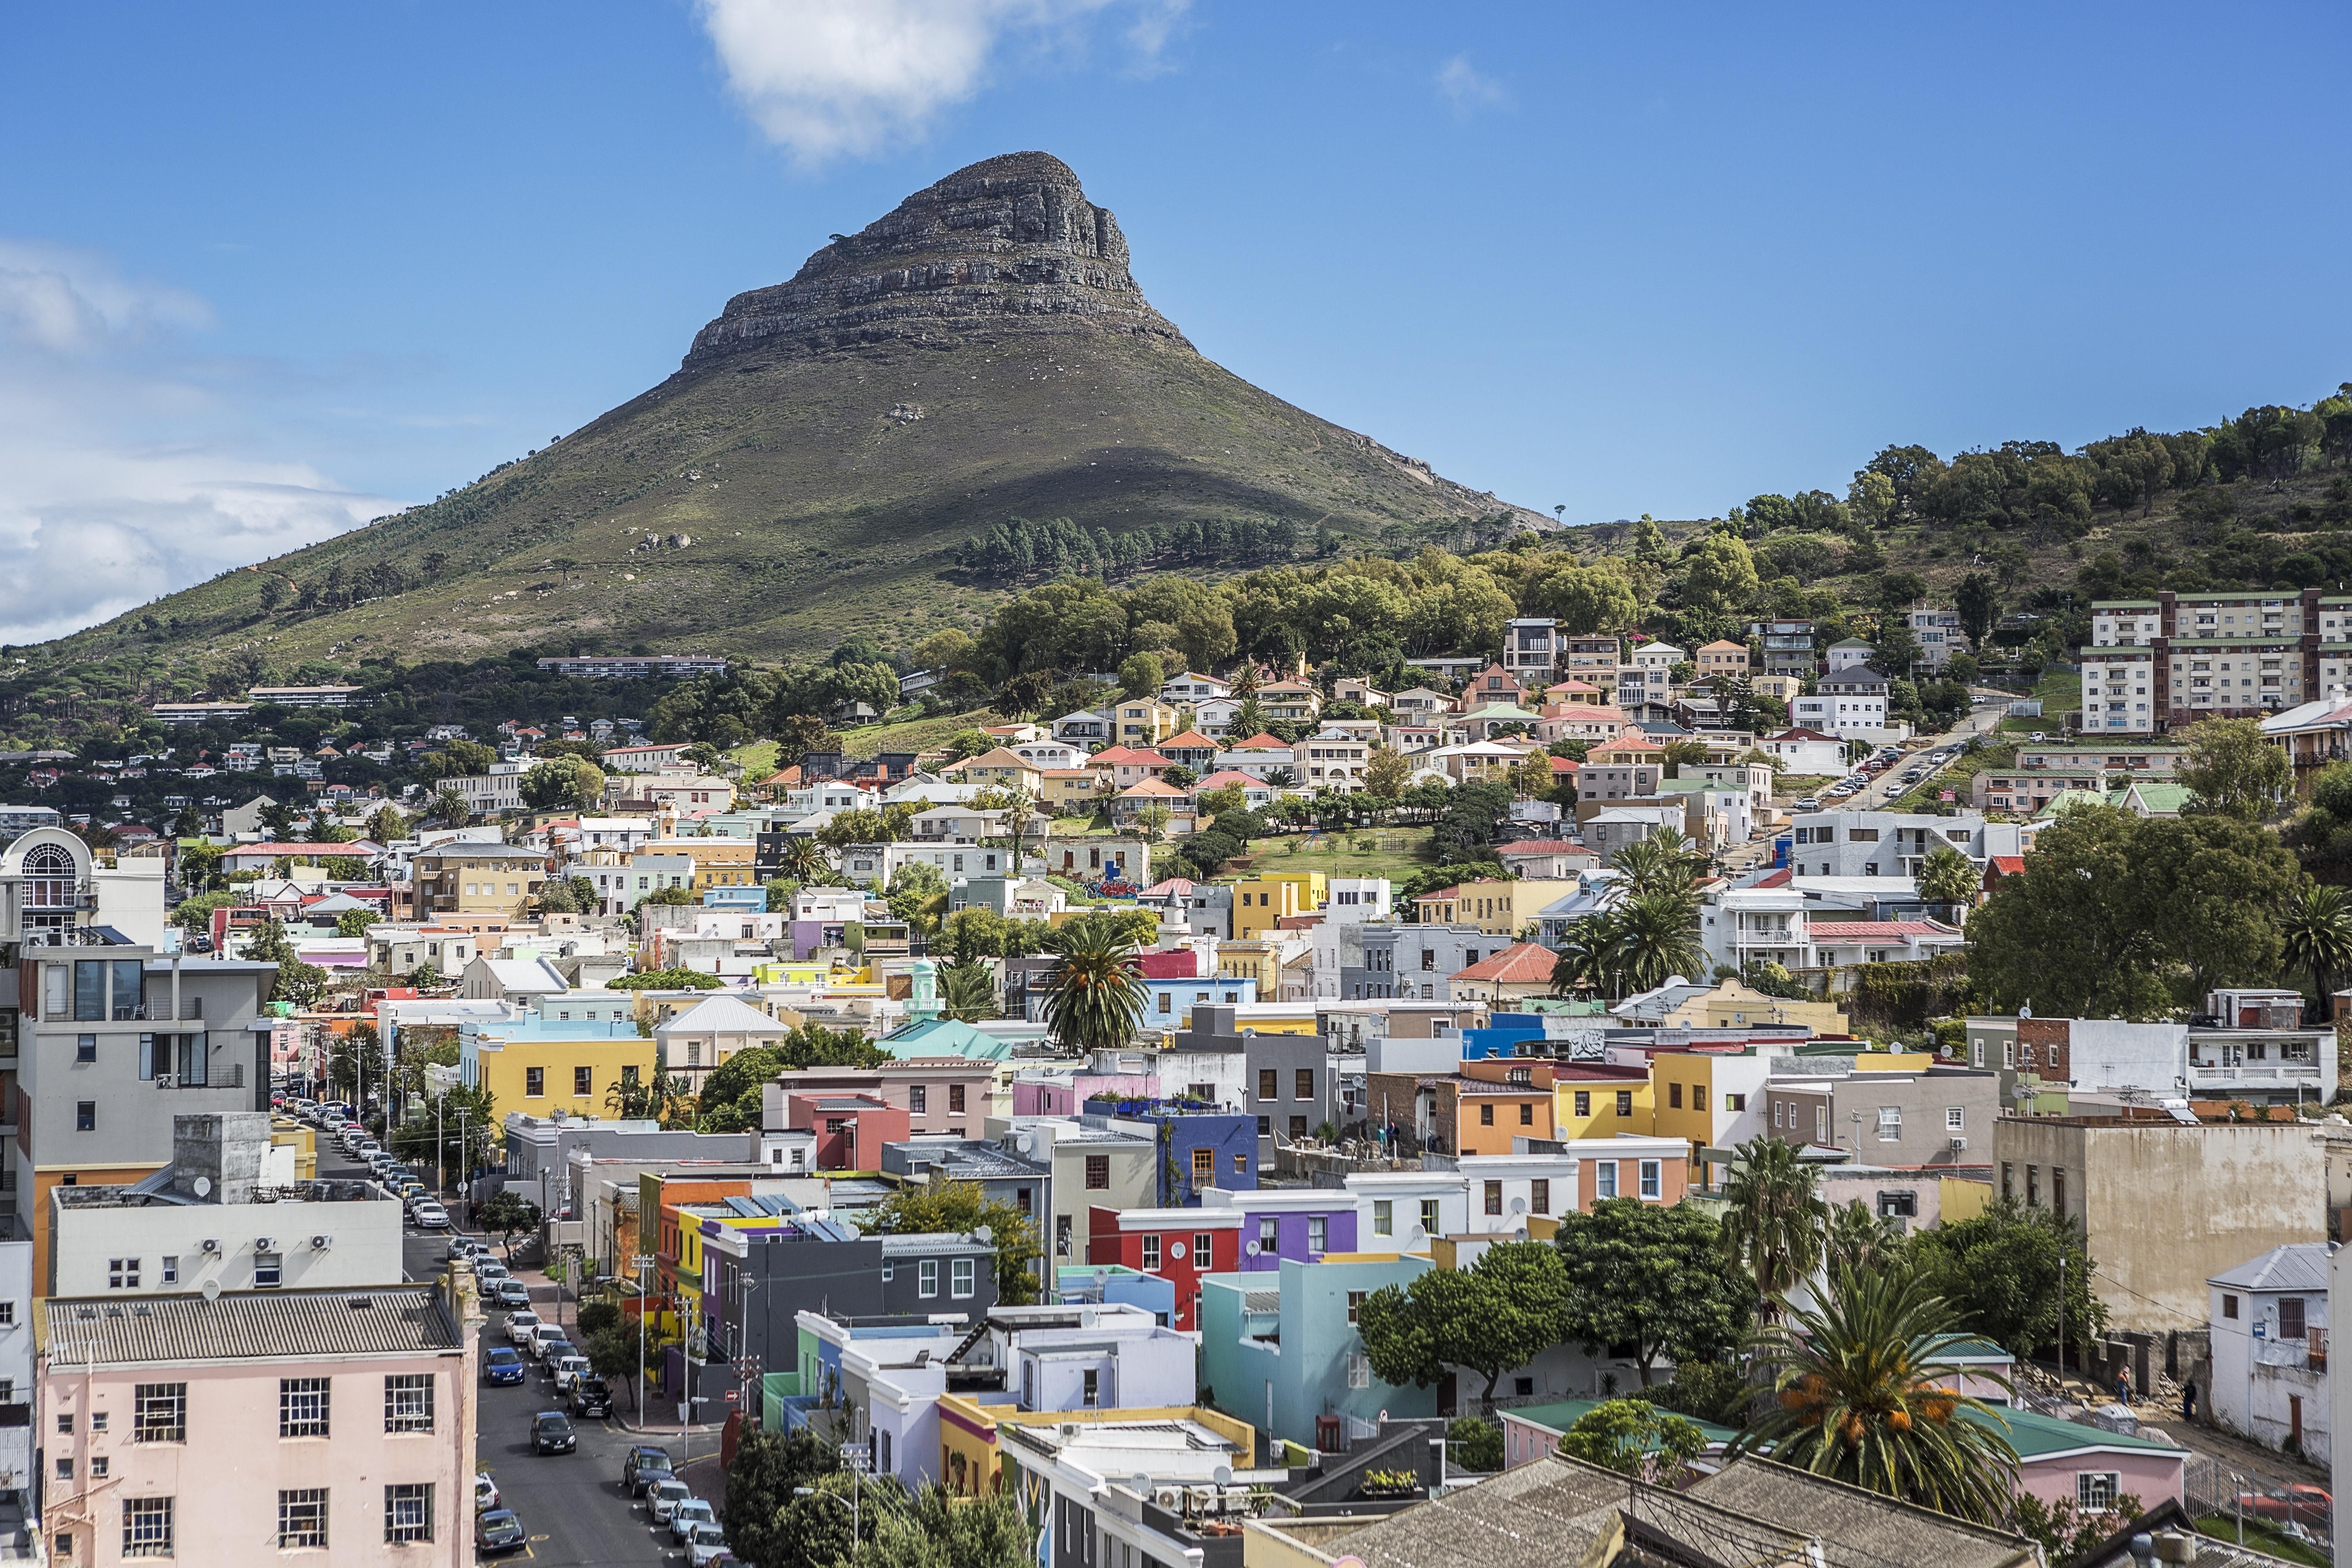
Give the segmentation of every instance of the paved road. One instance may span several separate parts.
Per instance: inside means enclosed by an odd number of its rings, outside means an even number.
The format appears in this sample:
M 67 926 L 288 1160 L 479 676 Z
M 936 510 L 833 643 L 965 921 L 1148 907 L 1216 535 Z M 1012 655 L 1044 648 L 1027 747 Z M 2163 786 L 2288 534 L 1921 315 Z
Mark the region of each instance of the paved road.
M 476 1468 L 491 1475 L 501 1491 L 501 1505 L 513 1509 L 530 1536 L 529 1547 L 501 1561 L 527 1562 L 556 1568 L 599 1568 L 625 1564 L 634 1568 L 673 1568 L 687 1562 L 686 1552 L 673 1547 L 667 1527 L 655 1528 L 643 1504 L 627 1498 L 619 1482 L 622 1460 L 637 1437 L 611 1421 L 575 1421 L 580 1447 L 571 1455 L 535 1456 L 529 1446 L 532 1416 L 561 1405 L 539 1363 L 533 1362 L 525 1385 L 480 1388 Z M 404 1237 L 404 1269 L 412 1279 L 432 1279 L 443 1271 L 449 1233 L 422 1231 L 409 1226 Z M 319 1166 L 321 1177 L 363 1180 L 368 1172 L 344 1160 L 339 1149 L 321 1143 Z M 505 1311 L 491 1308 L 483 1331 L 483 1349 L 508 1344 Z M 556 1309 L 553 1289 L 532 1278 L 535 1310 L 551 1317 Z M 652 1439 L 677 1458 L 688 1457 L 674 1432 Z M 704 1496 L 712 1468 L 698 1465 L 691 1481 Z M 716 1447 L 716 1436 L 702 1432 L 693 1441 L 706 1451 Z

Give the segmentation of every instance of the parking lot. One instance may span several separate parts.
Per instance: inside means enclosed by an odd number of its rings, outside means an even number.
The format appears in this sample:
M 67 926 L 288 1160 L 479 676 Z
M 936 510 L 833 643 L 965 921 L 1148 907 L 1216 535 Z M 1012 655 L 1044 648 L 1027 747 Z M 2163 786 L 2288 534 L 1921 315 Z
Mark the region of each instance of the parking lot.
M 621 1486 L 622 1462 L 629 1447 L 644 1440 L 668 1450 L 674 1460 L 689 1458 L 674 1427 L 642 1437 L 609 1419 L 573 1419 L 578 1446 L 572 1453 L 541 1456 L 531 1452 L 531 1423 L 538 1413 L 562 1407 L 541 1363 L 530 1361 L 522 1386 L 481 1386 L 479 1393 L 476 1468 L 489 1475 L 500 1491 L 499 1504 L 514 1510 L 529 1539 L 522 1549 L 498 1560 L 565 1565 L 685 1563 L 688 1555 Z M 404 1270 L 411 1279 L 431 1279 L 444 1271 L 452 1231 L 423 1230 L 408 1222 L 404 1232 Z M 370 1173 L 322 1133 L 319 1149 L 319 1175 L 330 1179 L 365 1180 Z M 488 1306 L 481 1352 L 509 1345 L 507 1310 Z M 531 1275 L 533 1310 L 552 1322 L 558 1316 L 553 1289 Z M 694 1452 L 707 1457 L 716 1449 L 717 1436 L 705 1431 L 693 1437 Z M 698 1493 L 707 1496 L 711 1467 L 697 1465 Z M 626 1392 L 615 1390 L 626 1415 Z

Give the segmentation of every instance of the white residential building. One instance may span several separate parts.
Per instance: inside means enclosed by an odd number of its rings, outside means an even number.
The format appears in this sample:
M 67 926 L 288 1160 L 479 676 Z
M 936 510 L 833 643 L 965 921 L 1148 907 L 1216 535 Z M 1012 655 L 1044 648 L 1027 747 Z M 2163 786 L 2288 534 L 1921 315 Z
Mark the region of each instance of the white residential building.
M 2023 854 L 2021 824 L 1993 824 L 1972 813 L 1951 816 L 1860 811 L 1826 810 L 1797 813 L 1793 818 L 1790 867 L 1796 875 L 1846 877 L 1916 877 L 1920 860 L 1937 845 L 1945 843 L 1980 866 L 1990 857 Z
M 2332 1243 L 2317 1241 L 2282 1246 L 2210 1279 L 2210 1412 L 2218 1423 L 2270 1448 L 2285 1447 L 2321 1466 L 2332 1461 L 2328 1330 Z

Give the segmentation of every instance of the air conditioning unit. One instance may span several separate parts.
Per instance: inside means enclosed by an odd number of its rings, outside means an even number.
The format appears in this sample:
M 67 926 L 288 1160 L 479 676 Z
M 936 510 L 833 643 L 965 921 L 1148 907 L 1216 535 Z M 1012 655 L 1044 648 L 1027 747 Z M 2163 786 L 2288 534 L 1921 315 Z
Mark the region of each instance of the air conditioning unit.
M 1966 1150 L 1968 1146 L 1968 1140 L 1964 1137 L 1952 1137 L 1948 1142 L 1950 1149 L 1954 1152 L 1961 1152 Z
M 215 1238 L 205 1238 L 200 1243 L 200 1250 L 205 1255 L 218 1255 L 221 1249 L 221 1243 Z
M 1152 1500 L 1156 1506 L 1172 1512 L 1181 1511 L 1184 1495 L 1182 1488 L 1174 1486 L 1162 1486 L 1153 1489 Z
M 324 1251 L 330 1249 L 331 1243 L 331 1236 L 325 1234 L 320 1234 L 310 1237 L 310 1245 L 315 1251 Z
M 275 1238 L 264 1237 L 255 1238 L 254 1250 L 257 1253 L 270 1253 L 278 1250 Z

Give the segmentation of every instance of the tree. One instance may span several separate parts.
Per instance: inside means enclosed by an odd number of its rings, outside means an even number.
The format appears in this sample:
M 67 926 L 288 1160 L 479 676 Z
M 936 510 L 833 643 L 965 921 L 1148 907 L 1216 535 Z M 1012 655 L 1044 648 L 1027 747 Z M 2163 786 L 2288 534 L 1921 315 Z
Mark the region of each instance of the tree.
M 1666 1207 L 1628 1197 L 1599 1200 L 1590 1213 L 1564 1215 L 1552 1240 L 1565 1272 L 1562 1331 L 1596 1355 L 1611 1345 L 1632 1344 L 1643 1387 L 1652 1385 L 1654 1365 L 1661 1355 L 1675 1363 L 1711 1361 L 1738 1344 L 1754 1310 L 1755 1292 L 1725 1258 L 1717 1222 L 1689 1205 Z
M 520 787 L 523 804 L 533 811 L 592 810 L 601 803 L 605 786 L 605 773 L 594 764 L 578 756 L 558 756 L 537 762 L 522 776 Z
M 1482 1405 L 1491 1412 L 1496 1383 L 1503 1373 L 1526 1363 L 1561 1339 L 1567 1279 L 1559 1254 L 1549 1243 L 1513 1241 L 1491 1245 L 1470 1269 L 1432 1268 L 1402 1287 L 1387 1286 L 1369 1296 L 1359 1310 L 1359 1325 L 1373 1373 L 1391 1384 L 1433 1385 L 1448 1365 L 1465 1368 L 1486 1378 Z
M 2104 1331 L 2107 1311 L 2091 1286 L 2095 1268 L 2080 1225 L 2046 1208 L 2026 1208 L 2004 1197 L 1969 1219 L 1945 1223 L 1918 1233 L 1906 1247 L 1914 1269 L 1927 1276 L 1939 1295 L 1953 1305 L 1967 1328 L 2025 1358 L 2064 1338 L 2069 1344 L 2082 1346 Z M 2063 1318 L 2059 1289 L 2063 1279 Z
M 1364 789 L 1375 798 L 1393 803 L 1401 799 L 1413 770 L 1412 763 L 1401 752 L 1381 745 L 1374 748 L 1368 753 L 1364 779 Z
M 1971 646 L 1981 654 L 1987 640 L 2000 616 L 2000 593 L 1997 579 L 1989 573 L 1974 572 L 1962 580 L 1956 592 L 1955 605 L 1961 627 Z
M 1474 1415 L 1464 1415 L 1450 1422 L 1446 1437 L 1449 1466 L 1465 1472 L 1492 1474 L 1505 1468 L 1504 1438 L 1499 1424 Z
M 606 988 L 619 990 L 711 990 L 719 988 L 723 984 L 716 975 L 687 968 L 669 968 L 621 974 L 606 982 Z
M 1129 700 L 1139 700 L 1156 696 L 1167 679 L 1165 669 L 1159 658 L 1152 652 L 1143 651 L 1131 655 L 1118 666 L 1121 697 Z
M 1949 1359 L 1967 1341 L 1958 1316 L 1919 1275 L 1905 1269 L 1870 1275 L 1840 1272 L 1821 1308 L 1791 1311 L 1790 1322 L 1764 1330 L 1752 1343 L 1760 1374 L 1769 1378 L 1773 1395 L 1727 1450 L 1735 1458 L 1768 1449 L 1774 1461 L 1979 1523 L 1997 1523 L 2008 1515 L 2019 1463 L 1998 1413 L 1980 1400 L 1957 1392 L 1966 1370 Z
M 2065 1566 L 2089 1561 L 2095 1548 L 2105 1542 L 2115 1531 L 2116 1520 L 2136 1521 L 2145 1512 L 2144 1505 L 2136 1494 L 2119 1494 L 2109 1509 L 2096 1512 L 2080 1511 L 2074 1498 L 2063 1497 L 2054 1504 L 2046 1503 L 2032 1492 L 2020 1490 L 2014 1500 L 2008 1526 L 2042 1546 L 2046 1563 Z
M 2256 822 L 2268 814 L 2292 785 L 2292 765 L 2284 751 L 2263 735 L 2260 721 L 2208 718 L 2190 726 L 2183 738 L 2184 752 L 2174 777 L 2195 795 L 2194 809 Z
M 1611 912 L 1614 931 L 1615 974 L 1619 989 L 1633 993 L 1654 990 L 1677 976 L 1689 979 L 1703 975 L 1707 968 L 1705 951 L 1699 942 L 1697 913 L 1689 898 L 1667 891 L 1627 897 Z
M 443 788 L 434 794 L 428 805 L 426 816 L 452 827 L 466 826 L 472 818 L 472 808 L 462 795 L 452 789 Z
M 1618 850 L 1609 864 L 1619 872 L 1628 891 L 1636 896 L 1663 894 L 1693 900 L 1702 861 L 1680 834 L 1663 833 L 1634 840 Z
M 1924 857 L 1914 879 L 1920 897 L 1943 906 L 1948 912 L 1973 904 L 1980 883 L 1980 873 L 1968 858 L 1948 845 L 1938 843 Z
M 805 712 L 782 715 L 774 723 L 774 737 L 777 748 L 776 763 L 780 770 L 799 764 L 810 752 L 837 751 L 840 745 L 839 738 L 821 718 Z
M 1643 1400 L 1610 1399 L 1601 1401 L 1577 1419 L 1563 1436 L 1557 1448 L 1562 1456 L 1660 1485 L 1675 1485 L 1707 1447 L 1707 1436 L 1695 1422 Z
M 968 1235 L 985 1226 L 995 1250 L 995 1274 L 1000 1305 L 1033 1305 L 1040 1297 L 1039 1264 L 1042 1255 L 1037 1230 L 1031 1216 L 1006 1201 L 988 1201 L 977 1183 L 933 1180 L 924 1184 L 896 1187 L 880 1205 L 860 1213 L 857 1223 L 869 1233 Z
M 1795 1144 L 1760 1133 L 1738 1148 L 1723 1189 L 1726 1206 L 1719 1234 L 1725 1258 L 1752 1279 L 1757 1296 L 1769 1300 L 1783 1295 L 1812 1273 L 1822 1258 L 1828 1205 L 1818 1194 L 1814 1170 L 1801 1160 Z
M 994 975 L 986 963 L 971 960 L 948 963 L 938 969 L 938 993 L 942 1016 L 964 1022 L 974 1022 L 998 1016 L 1000 1011 L 995 993 Z
M 2305 971 L 2310 973 L 2321 1021 L 2332 1019 L 2332 978 L 2352 969 L 2352 905 L 2341 887 L 2306 882 L 2291 894 L 2281 921 L 2284 963 L 2288 972 Z
M 1059 931 L 1059 961 L 1047 979 L 1043 1016 L 1058 1045 L 1072 1050 L 1123 1048 L 1130 1044 L 1143 1014 L 1148 994 L 1139 975 L 1137 943 L 1107 915 L 1086 915 L 1068 922 Z
M 1687 607 L 1713 615 L 1737 615 L 1755 598 L 1760 584 L 1753 558 L 1746 543 L 1731 533 L 1712 534 L 1688 559 L 1684 580 L 1683 601 Z
M 341 911 L 337 917 L 336 934 L 340 937 L 362 937 L 373 924 L 378 923 L 383 918 L 372 909 L 354 909 Z
M 739 1436 L 734 1461 L 726 1471 L 720 1515 L 731 1549 L 758 1568 L 827 1568 L 834 1557 L 810 1558 L 797 1516 L 795 1493 L 840 1470 L 836 1447 L 817 1437 L 812 1429 L 803 1426 L 789 1436 L 751 1426 Z M 814 1522 L 830 1513 L 843 1516 L 839 1535 L 845 1537 L 847 1510 L 810 1498 L 809 1521 Z
M 978 1497 L 958 1496 L 940 1483 L 918 1487 L 902 1503 L 873 1509 L 869 1537 L 857 1546 L 849 1568 L 1027 1568 L 1035 1562 L 1036 1531 L 1031 1528 L 1015 1494 L 1008 1489 Z
M 583 1335 L 582 1352 L 589 1361 L 591 1373 L 610 1382 L 624 1382 L 629 1390 L 633 1412 L 641 1408 L 639 1388 L 641 1343 L 636 1333 L 613 1323 L 591 1330 L 587 1327 L 585 1308 L 591 1303 L 583 1303 L 580 1328 Z
M 1171 818 L 1171 813 L 1166 805 L 1155 802 L 1146 805 L 1136 812 L 1134 820 L 1148 844 L 1155 844 L 1160 841 Z
M 541 1215 L 538 1205 L 511 1190 L 503 1189 L 479 1205 L 475 1218 L 486 1232 L 499 1235 L 511 1261 L 513 1238 L 518 1234 L 535 1229 L 541 1222 Z
M 693 1098 L 688 1085 L 683 1078 L 656 1072 L 651 1079 L 635 1079 L 625 1077 L 608 1087 L 604 1102 L 617 1120 L 655 1121 L 666 1128 L 691 1122 L 685 1113 L 687 1103 Z
M 1905 1236 L 1895 1221 L 1879 1217 L 1858 1199 L 1832 1209 L 1824 1235 L 1824 1255 L 1827 1270 L 1832 1275 L 1843 1269 L 1855 1272 L 1873 1271 L 1903 1266 Z
M 697 1097 L 698 1111 L 696 1126 L 698 1131 L 713 1133 L 741 1131 L 761 1126 L 763 1087 L 785 1066 L 782 1054 L 773 1047 L 755 1046 L 736 1051 L 703 1079 Z

